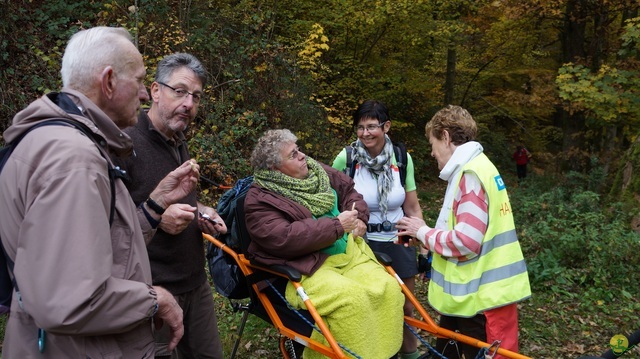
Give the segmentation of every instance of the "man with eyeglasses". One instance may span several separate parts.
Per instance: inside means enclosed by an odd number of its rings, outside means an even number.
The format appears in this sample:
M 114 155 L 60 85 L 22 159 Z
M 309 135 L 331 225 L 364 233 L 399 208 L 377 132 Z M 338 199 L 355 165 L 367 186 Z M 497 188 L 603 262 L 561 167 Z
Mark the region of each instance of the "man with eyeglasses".
M 166 208 L 152 204 L 151 209 L 161 216 L 156 234 L 147 246 L 151 265 L 153 283 L 160 283 L 173 294 L 184 313 L 185 334 L 175 351 L 171 352 L 167 347 L 168 332 L 163 328 L 156 332 L 156 358 L 222 358 L 222 347 L 218 330 L 212 292 L 206 274 L 202 231 L 209 234 L 226 233 L 227 227 L 214 209 L 198 202 L 195 189 L 179 202 Z M 151 185 L 155 183 L 178 164 L 190 158 L 184 132 L 196 116 L 206 78 L 206 71 L 200 61 L 190 54 L 176 53 L 165 57 L 158 63 L 155 79 L 150 88 L 152 102 L 149 111 L 140 111 L 137 125 L 126 132 L 133 138 L 135 154 L 119 163 L 131 179 L 127 186 L 135 203 L 149 203 Z M 197 214 L 207 214 L 214 222 L 207 221 Z

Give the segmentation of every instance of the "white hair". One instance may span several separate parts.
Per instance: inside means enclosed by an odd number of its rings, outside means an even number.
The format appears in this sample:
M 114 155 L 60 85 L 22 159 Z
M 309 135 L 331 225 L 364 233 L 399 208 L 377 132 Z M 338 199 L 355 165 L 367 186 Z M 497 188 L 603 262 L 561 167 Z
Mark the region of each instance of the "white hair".
M 61 72 L 63 86 L 86 93 L 90 89 L 94 76 L 108 66 L 112 66 L 116 70 L 122 70 L 131 59 L 123 53 L 124 44 L 133 43 L 133 38 L 126 29 L 119 27 L 95 27 L 86 30 L 82 30 L 72 36 L 65 50 L 62 61 Z

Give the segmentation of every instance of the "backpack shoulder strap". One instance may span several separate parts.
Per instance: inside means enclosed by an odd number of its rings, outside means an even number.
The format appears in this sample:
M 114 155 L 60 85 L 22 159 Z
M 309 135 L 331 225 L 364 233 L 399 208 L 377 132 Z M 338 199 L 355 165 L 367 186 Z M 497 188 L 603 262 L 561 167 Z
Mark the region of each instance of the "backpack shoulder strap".
M 393 147 L 396 160 L 399 171 L 402 188 L 406 185 L 407 168 L 408 159 L 406 146 L 403 143 L 399 142 L 398 143 L 394 143 Z
M 110 227 L 113 223 L 115 215 L 115 204 L 116 196 L 115 179 L 118 178 L 126 179 L 126 174 L 117 167 L 113 167 L 110 159 L 99 144 L 99 138 L 84 124 L 78 121 L 61 118 L 59 119 L 54 119 L 43 122 L 29 129 L 27 133 L 36 127 L 47 125 L 62 125 L 76 128 L 91 140 L 97 147 L 100 154 L 106 160 L 111 192 L 111 200 L 109 222 Z
M 115 211 L 115 201 L 116 197 L 115 180 L 116 178 L 120 178 L 124 180 L 128 180 L 128 175 L 118 167 L 113 167 L 110 157 L 100 145 L 102 139 L 81 122 L 63 118 L 61 119 L 55 119 L 55 121 L 63 122 L 78 129 L 85 135 L 94 142 L 100 153 L 107 163 L 107 168 L 110 182 L 111 192 L 111 201 L 109 221 L 110 227 L 114 221 Z M 61 92 L 51 92 L 46 95 L 52 102 L 56 104 L 67 113 L 81 116 L 85 116 L 67 93 Z
M 7 144 L 0 152 L 0 174 L 13 151 L 24 137 L 30 132 L 36 129 L 36 128 L 54 124 L 53 120 L 39 123 L 31 127 L 24 132 L 10 143 Z M 8 255 L 1 241 L 0 242 L 0 246 L 2 249 L 2 259 L 0 259 L 0 264 L 8 268 L 12 276 L 10 277 L 8 273 L 3 271 L 1 280 L 3 289 L 8 287 L 9 281 L 17 291 L 19 291 L 17 283 L 13 276 L 14 266 L 14 262 Z M 11 298 L 11 293 L 7 298 L 3 297 L 2 302 L 5 303 L 10 304 Z M 7 293 L 2 293 L 3 296 Z
M 355 169 L 357 162 L 358 161 L 353 161 L 352 155 L 353 149 L 353 147 L 349 146 L 345 146 L 347 160 L 346 163 L 346 167 L 344 171 L 349 177 L 354 178 L 355 174 Z

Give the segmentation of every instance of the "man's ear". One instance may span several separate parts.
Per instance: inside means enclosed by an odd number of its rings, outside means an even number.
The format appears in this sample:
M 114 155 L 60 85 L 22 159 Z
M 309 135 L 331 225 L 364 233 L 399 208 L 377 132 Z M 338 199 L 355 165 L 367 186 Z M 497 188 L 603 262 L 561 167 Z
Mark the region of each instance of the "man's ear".
M 101 88 L 103 95 L 109 99 L 113 98 L 115 92 L 117 81 L 115 77 L 115 73 L 113 72 L 113 68 L 110 66 L 105 67 L 100 76 L 101 84 Z
M 152 101 L 154 102 L 158 102 L 158 99 L 160 95 L 161 85 L 158 83 L 154 81 L 151 85 L 150 90 L 150 96 Z

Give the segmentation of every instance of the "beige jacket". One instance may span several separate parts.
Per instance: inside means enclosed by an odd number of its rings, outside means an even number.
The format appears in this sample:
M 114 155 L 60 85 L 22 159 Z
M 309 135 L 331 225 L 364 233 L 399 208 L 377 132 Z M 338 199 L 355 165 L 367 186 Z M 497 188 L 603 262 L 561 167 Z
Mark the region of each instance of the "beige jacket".
M 141 223 L 147 236 L 152 233 L 147 221 L 140 221 L 136 213 L 136 208 L 121 180 L 116 180 L 116 212 L 113 225 L 109 227 L 109 212 L 111 204 L 111 192 L 106 161 L 93 141 L 74 128 L 63 126 L 46 126 L 34 130 L 23 139 L 10 158 L 0 176 L 0 236 L 8 254 L 15 262 L 14 270 L 22 300 L 20 304 L 14 292 L 1 358 L 152 358 L 154 349 L 150 316 L 157 302 L 150 288 L 151 274 Z M 14 117 L 12 126 L 5 131 L 4 138 L 9 142 L 34 124 L 52 118 L 66 117 L 81 121 L 103 138 L 102 147 L 113 156 L 130 154 L 132 147 L 131 140 L 96 106 L 80 93 L 64 89 L 87 117 L 67 114 L 46 96 L 35 101 Z M 44 350 L 40 354 L 38 346 L 38 328 L 45 329 Z

